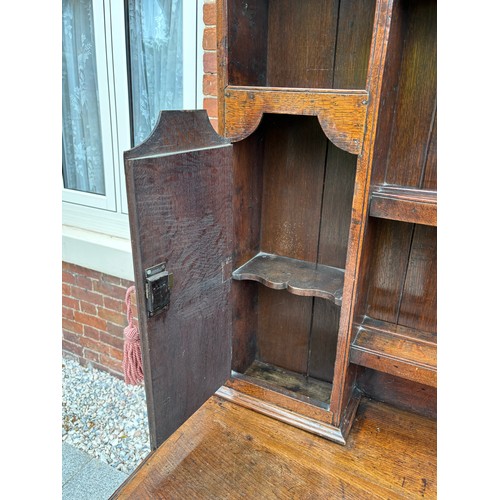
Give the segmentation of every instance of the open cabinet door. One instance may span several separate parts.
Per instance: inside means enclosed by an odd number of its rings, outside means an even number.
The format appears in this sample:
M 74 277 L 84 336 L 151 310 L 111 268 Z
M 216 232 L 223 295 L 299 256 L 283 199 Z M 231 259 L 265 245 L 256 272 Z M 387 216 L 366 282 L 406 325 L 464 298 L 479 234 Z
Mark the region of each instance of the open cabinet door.
M 144 143 L 125 153 L 126 180 L 139 320 L 151 444 L 154 450 L 187 419 L 229 378 L 231 354 L 231 313 L 229 305 L 232 245 L 232 146 L 227 140 L 217 135 L 210 124 L 205 111 L 168 111 L 162 113 L 155 129 Z

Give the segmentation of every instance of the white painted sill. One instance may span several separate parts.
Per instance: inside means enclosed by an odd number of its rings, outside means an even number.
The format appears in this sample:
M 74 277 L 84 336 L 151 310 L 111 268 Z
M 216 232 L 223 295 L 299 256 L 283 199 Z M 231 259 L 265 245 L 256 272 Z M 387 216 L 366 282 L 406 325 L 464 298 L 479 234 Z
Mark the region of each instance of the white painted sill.
M 133 264 L 131 248 L 131 243 L 129 239 L 114 236 L 66 225 L 62 225 L 62 260 L 66 262 L 74 264 L 113 276 L 132 281 L 134 281 Z

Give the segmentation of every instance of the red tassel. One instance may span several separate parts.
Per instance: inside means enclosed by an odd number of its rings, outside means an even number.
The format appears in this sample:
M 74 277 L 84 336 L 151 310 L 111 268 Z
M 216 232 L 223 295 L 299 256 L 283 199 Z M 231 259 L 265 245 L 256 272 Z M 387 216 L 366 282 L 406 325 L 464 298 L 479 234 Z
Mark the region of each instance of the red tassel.
M 123 370 L 126 384 L 135 385 L 140 384 L 143 380 L 142 358 L 139 333 L 138 328 L 133 324 L 133 320 L 130 294 L 135 291 L 135 286 L 131 286 L 127 290 L 125 299 L 127 307 L 128 326 L 124 330 Z

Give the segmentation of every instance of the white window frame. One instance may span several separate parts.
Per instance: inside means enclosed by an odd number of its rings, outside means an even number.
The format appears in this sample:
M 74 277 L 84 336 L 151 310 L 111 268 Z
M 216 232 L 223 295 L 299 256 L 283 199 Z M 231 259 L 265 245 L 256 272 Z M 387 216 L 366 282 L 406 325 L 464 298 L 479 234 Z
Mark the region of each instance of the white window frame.
M 92 0 L 93 12 L 93 22 L 97 77 L 100 119 L 102 134 L 102 142 L 103 166 L 105 193 L 104 195 L 91 193 L 75 190 L 63 188 L 62 197 L 63 201 L 66 202 L 108 210 L 116 210 L 116 203 L 114 175 L 115 169 L 107 167 L 112 162 L 113 154 L 113 145 L 110 134 L 104 132 L 112 129 L 110 108 L 111 102 L 108 90 L 110 87 L 107 75 L 107 58 L 105 54 L 106 44 L 105 28 L 104 23 L 105 17 L 103 1 L 99 0 Z
M 123 152 L 130 149 L 130 121 L 125 22 L 125 7 L 123 1 L 109 0 L 93 0 L 94 16 L 94 27 L 101 122 L 103 134 L 103 153 L 105 164 L 105 196 L 80 192 L 63 188 L 62 198 L 63 202 L 62 216 L 63 260 L 109 274 L 132 280 L 133 274 L 123 157 Z M 201 44 L 203 29 L 203 0 L 183 0 L 183 44 L 184 70 L 183 109 L 198 109 L 203 107 L 202 80 L 203 62 L 203 51 Z

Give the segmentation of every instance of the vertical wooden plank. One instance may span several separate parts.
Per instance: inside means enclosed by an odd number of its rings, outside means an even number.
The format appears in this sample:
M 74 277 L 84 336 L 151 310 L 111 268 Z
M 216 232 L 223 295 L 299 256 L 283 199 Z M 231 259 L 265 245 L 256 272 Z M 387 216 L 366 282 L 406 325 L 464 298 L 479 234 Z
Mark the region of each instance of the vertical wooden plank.
M 313 304 L 313 315 L 309 351 L 308 374 L 317 379 L 326 381 L 331 383 L 334 375 L 334 365 L 337 347 L 338 328 L 340 315 L 340 308 L 329 301 L 322 299 L 315 298 Z
M 320 236 L 318 254 L 319 263 L 341 268 L 345 268 L 345 263 L 355 176 L 355 156 L 343 151 L 329 143 L 322 208 Z M 336 349 L 339 316 L 340 312 L 338 307 L 324 300 L 315 299 L 314 304 L 309 353 L 309 375 L 324 380 L 331 381 L 333 377 L 333 372 Z
M 431 136 L 428 149 L 421 187 L 424 189 L 437 190 L 437 115 L 436 113 L 434 120 L 432 128 Z
M 435 107 L 436 95 L 437 65 L 437 53 L 436 44 L 437 30 L 435 1 L 427 0 L 420 2 L 408 2 L 408 29 L 404 46 L 398 96 L 393 125 L 393 136 L 387 166 L 385 181 L 390 184 L 419 187 L 422 169 L 425 162 L 429 136 Z
M 315 117 L 295 117 L 276 115 L 267 117 L 265 125 L 269 127 L 265 144 L 261 241 L 261 250 L 267 252 L 312 262 L 316 262 L 327 141 Z M 304 374 L 307 370 L 308 340 L 311 323 L 312 299 L 281 292 L 273 293 L 261 286 L 259 290 L 259 326 L 258 349 L 262 361 Z M 268 312 L 269 317 L 265 318 L 264 310 Z M 281 324 L 280 329 L 275 327 L 276 323 Z
M 312 298 L 298 296 L 261 286 L 258 297 L 259 304 L 257 350 L 258 359 L 265 362 L 299 373 L 305 374 L 307 370 L 308 345 L 312 306 Z
M 356 168 L 357 157 L 339 149 L 329 142 L 328 146 L 318 253 L 318 262 L 340 268 L 345 268 Z M 339 7 L 337 37 L 332 88 L 365 88 L 375 6 L 375 0 L 362 0 L 354 2 L 341 1 Z M 311 325 L 308 374 L 322 380 L 331 381 L 333 377 L 340 309 L 325 300 L 315 299 L 313 303 L 313 317 Z
M 384 72 L 388 40 L 391 28 L 392 0 L 380 0 L 376 2 L 366 89 L 371 94 L 367 110 L 366 125 L 363 146 L 357 162 L 356 177 L 351 216 L 351 224 L 348 244 L 344 284 L 344 297 L 340 317 L 337 350 L 334 371 L 334 382 L 332 392 L 330 408 L 332 415 L 332 423 L 337 426 L 349 421 L 349 416 L 345 414 L 346 409 L 355 408 L 355 404 L 349 404 L 356 396 L 355 379 L 356 367 L 349 364 L 349 354 L 352 331 L 352 324 L 355 311 L 356 290 L 366 226 L 369 195 L 369 182 L 373 160 L 374 142 L 376 134 L 381 90 Z
M 381 219 L 374 222 L 377 228 L 375 241 L 371 257 L 370 282 L 367 297 L 368 304 L 366 314 L 373 318 L 393 323 L 397 323 L 400 299 L 403 290 L 405 274 L 408 263 L 413 230 L 413 224 Z
M 262 86 L 266 84 L 267 31 L 267 16 L 268 10 L 267 1 L 257 0 L 225 0 L 228 6 L 227 15 L 227 49 L 228 55 L 227 66 L 228 84 L 233 85 L 255 85 Z
M 267 86 L 296 87 L 330 88 L 332 83 L 338 6 L 338 0 L 317 0 L 313 2 L 298 2 L 294 0 L 274 0 L 269 3 L 268 48 L 267 61 Z
M 151 443 L 154 450 L 210 397 L 228 378 L 230 371 L 231 345 L 231 313 L 229 303 L 232 242 L 232 145 L 214 133 L 205 111 L 187 112 L 163 112 L 155 130 L 146 142 L 125 154 L 127 189 L 134 267 Z M 173 273 L 174 280 L 168 308 L 151 317 L 146 312 L 144 278 L 146 268 L 166 262 L 168 271 Z M 186 151 L 190 146 L 199 149 Z
M 312 262 L 316 261 L 321 209 L 321 200 L 323 187 L 327 140 L 316 118 L 303 116 L 269 115 L 266 121 L 261 238 L 261 250 L 267 252 Z
M 356 170 L 356 156 L 341 150 L 329 142 L 325 177 L 323 201 L 322 207 L 318 259 L 319 263 L 345 269 L 347 246 L 349 233 L 351 212 Z
M 233 145 L 233 183 L 234 187 L 233 206 L 234 233 L 233 258 L 233 269 L 237 268 L 260 251 L 260 235 L 262 192 L 263 140 L 262 126 L 248 138 Z M 233 324 L 232 369 L 241 373 L 245 372 L 256 357 L 257 309 L 258 284 L 254 282 L 233 282 L 232 286 Z
M 388 41 L 387 56 L 384 71 L 384 78 L 382 84 L 379 115 L 375 140 L 373 163 L 371 178 L 371 185 L 384 183 L 389 149 L 391 141 L 394 115 L 394 110 L 397 103 L 401 62 L 407 25 L 407 17 L 405 13 L 403 2 L 399 1 L 395 1 L 393 6 L 390 37 Z M 364 272 L 362 267 L 361 272 Z
M 398 324 L 429 332 L 436 332 L 437 321 L 436 317 L 437 303 L 437 282 L 436 265 L 437 259 L 436 236 L 436 227 L 416 225 L 408 266 L 402 299 L 399 313 Z
M 342 0 L 339 7 L 337 37 L 335 52 L 335 65 L 333 79 L 333 88 L 340 89 L 365 89 L 366 81 L 375 8 L 376 0 L 362 0 L 350 1 Z
M 425 385 L 371 369 L 363 368 L 360 372 L 357 380 L 358 386 L 366 396 L 393 406 L 435 419 L 437 416 L 437 389 L 431 386 Z

